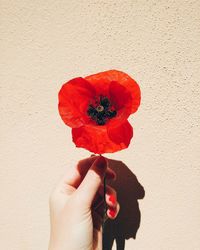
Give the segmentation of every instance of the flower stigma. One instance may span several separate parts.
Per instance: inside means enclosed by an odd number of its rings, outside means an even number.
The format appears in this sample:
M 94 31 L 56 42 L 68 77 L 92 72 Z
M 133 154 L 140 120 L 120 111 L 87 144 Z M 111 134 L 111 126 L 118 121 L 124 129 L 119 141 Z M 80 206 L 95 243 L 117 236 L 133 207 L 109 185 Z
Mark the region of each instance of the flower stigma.
M 113 107 L 110 102 L 110 101 L 107 97 L 101 96 L 100 95 L 99 99 L 100 100 L 96 99 L 94 104 L 89 104 L 87 111 L 87 113 L 91 118 L 91 119 L 95 121 L 97 125 L 105 125 L 107 121 L 108 120 L 115 117 L 117 113 L 117 112 Z
M 100 105 L 96 107 L 97 112 L 102 112 L 104 109 L 105 108 L 101 105 Z

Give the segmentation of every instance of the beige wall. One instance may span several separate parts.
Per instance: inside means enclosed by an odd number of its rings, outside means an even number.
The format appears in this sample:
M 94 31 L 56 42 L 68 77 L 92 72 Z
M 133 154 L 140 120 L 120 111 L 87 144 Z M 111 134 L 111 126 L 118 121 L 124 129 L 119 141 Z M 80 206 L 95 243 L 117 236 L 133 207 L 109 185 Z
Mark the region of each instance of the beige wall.
M 85 75 L 113 68 L 122 70 L 132 75 L 140 84 L 142 92 L 142 104 L 138 112 L 130 120 L 135 130 L 135 136 L 129 149 L 108 156 L 115 159 L 119 159 L 129 166 L 145 189 L 147 195 L 140 202 L 142 221 L 136 240 L 131 239 L 127 242 L 126 249 L 149 250 L 200 250 L 200 244 L 200 129 L 200 80 L 199 76 L 200 60 L 200 1 L 172 0 L 87 1 L 51 0 L 43 1 L 9 0 L 0 0 L 0 48 L 1 120 L 0 125 L 1 133 L 0 200 L 0 250 L 46 250 L 49 234 L 49 224 L 48 197 L 50 191 L 62 173 L 80 159 L 89 155 L 87 151 L 75 148 L 71 141 L 70 130 L 62 123 L 57 111 L 57 93 L 62 83 L 73 77 Z

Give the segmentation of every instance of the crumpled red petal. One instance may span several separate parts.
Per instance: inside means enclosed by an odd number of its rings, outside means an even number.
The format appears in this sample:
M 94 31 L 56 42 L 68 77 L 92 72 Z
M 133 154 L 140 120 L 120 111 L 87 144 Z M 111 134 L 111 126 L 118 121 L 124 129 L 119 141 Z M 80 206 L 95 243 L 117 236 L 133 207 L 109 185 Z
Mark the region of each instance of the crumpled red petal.
M 125 122 L 119 125 L 114 127 L 112 126 L 107 127 L 105 126 L 83 126 L 79 128 L 73 128 L 72 131 L 73 142 L 75 143 L 76 147 L 81 147 L 86 149 L 96 154 L 111 153 L 127 148 L 129 146 L 131 138 L 133 137 L 133 129 L 127 120 Z
M 117 82 L 114 82 L 114 81 L 109 84 L 109 88 L 110 100 L 114 107 L 117 112 L 117 116 L 109 121 L 108 125 L 112 125 L 114 126 L 123 122 L 128 118 L 131 113 L 132 107 L 132 97 L 130 92 L 123 86 Z
M 95 95 L 95 89 L 84 79 L 80 77 L 79 78 L 75 78 L 64 84 L 59 92 L 59 102 L 58 106 L 60 115 L 65 124 L 71 127 L 79 127 L 85 124 L 89 123 L 89 118 L 86 111 L 88 106 L 88 104 Z
M 118 126 L 114 127 L 112 126 L 108 126 L 107 129 L 108 136 L 113 142 L 114 143 L 119 144 L 123 144 L 127 147 L 129 146 L 131 138 L 133 137 L 133 129 L 129 122 L 127 121 Z
M 132 104 L 131 113 L 132 113 L 136 112 L 140 104 L 141 98 L 141 94 L 139 86 L 134 79 L 133 79 L 128 75 L 125 73 L 121 71 L 115 70 L 110 70 L 108 71 L 102 72 L 85 77 L 86 80 L 90 82 L 91 85 L 93 85 L 97 92 L 97 93 L 101 93 L 103 91 L 105 94 L 109 92 L 109 83 L 113 81 L 117 82 L 123 86 L 128 90 L 129 90 L 132 96 Z

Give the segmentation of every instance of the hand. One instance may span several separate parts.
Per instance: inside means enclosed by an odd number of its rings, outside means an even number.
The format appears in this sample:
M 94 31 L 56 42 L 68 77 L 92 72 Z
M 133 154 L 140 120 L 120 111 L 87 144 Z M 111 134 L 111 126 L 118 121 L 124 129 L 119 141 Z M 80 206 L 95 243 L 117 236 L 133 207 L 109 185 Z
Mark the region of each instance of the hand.
M 107 167 L 107 160 L 101 156 L 92 156 L 92 157 L 82 160 L 77 164 L 76 168 L 71 169 L 62 179 L 50 196 L 50 210 L 51 230 L 49 246 L 49 250 L 87 250 L 102 249 L 102 224 L 104 215 L 103 188 L 103 179 L 105 175 L 107 179 L 115 179 L 115 173 L 111 169 Z M 106 193 L 107 217 L 111 219 L 115 219 L 119 211 L 119 207 L 115 190 L 106 184 Z

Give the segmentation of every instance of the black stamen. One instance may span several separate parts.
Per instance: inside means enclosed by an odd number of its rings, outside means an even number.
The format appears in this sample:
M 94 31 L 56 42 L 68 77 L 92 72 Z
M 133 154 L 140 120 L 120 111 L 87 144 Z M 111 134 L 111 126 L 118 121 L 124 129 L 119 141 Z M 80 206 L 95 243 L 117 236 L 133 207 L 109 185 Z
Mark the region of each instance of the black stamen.
M 105 97 L 101 96 L 100 99 L 100 103 L 105 109 L 109 108 L 110 104 L 110 102 L 107 97 Z
M 88 115 L 92 117 L 95 117 L 98 112 L 96 110 L 92 105 L 89 105 L 89 107 L 87 111 Z
M 88 108 L 87 113 L 91 118 L 93 120 L 99 125 L 104 125 L 108 119 L 110 119 L 116 116 L 117 112 L 118 111 L 112 109 L 111 104 L 108 98 L 103 96 L 100 96 L 99 101 L 97 100 L 95 101 L 95 105 L 90 104 Z
M 102 119 L 97 119 L 96 121 L 98 125 L 104 125 L 106 122 L 104 118 L 100 118 Z
M 115 117 L 117 113 L 116 110 L 110 110 L 106 112 L 107 117 L 111 118 Z

